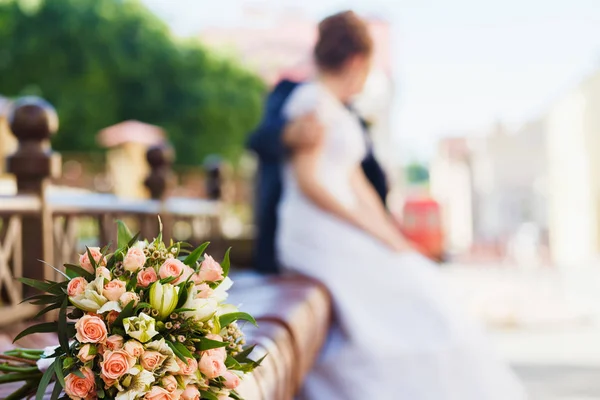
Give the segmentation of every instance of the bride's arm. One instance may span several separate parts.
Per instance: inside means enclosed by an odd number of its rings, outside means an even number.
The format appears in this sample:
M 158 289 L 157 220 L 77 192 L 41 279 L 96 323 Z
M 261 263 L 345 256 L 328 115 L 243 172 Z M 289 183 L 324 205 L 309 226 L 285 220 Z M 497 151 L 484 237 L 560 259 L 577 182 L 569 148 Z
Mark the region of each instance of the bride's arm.
M 316 170 L 318 157 L 321 150 L 319 145 L 309 149 L 299 150 L 293 153 L 291 161 L 298 185 L 303 194 L 309 198 L 315 205 L 327 212 L 351 224 L 362 228 L 360 221 L 356 214 L 337 200 L 316 178 Z
M 367 232 L 396 251 L 403 251 L 409 248 L 404 240 L 391 223 L 378 199 L 373 189 L 367 182 L 364 193 L 359 196 L 359 201 L 367 204 L 362 204 L 353 211 L 338 201 L 318 180 L 316 176 L 316 168 L 320 147 L 308 150 L 295 152 L 292 157 L 292 164 L 300 190 L 317 206 L 327 212 Z M 380 210 L 372 203 L 373 199 L 378 202 Z M 353 182 L 358 191 L 357 184 Z
M 352 177 L 352 185 L 355 195 L 359 202 L 359 207 L 366 226 L 366 230 L 378 237 L 395 250 L 400 251 L 410 250 L 410 246 L 399 231 L 391 219 L 391 217 L 385 208 L 379 196 L 364 174 L 363 169 L 358 166 Z

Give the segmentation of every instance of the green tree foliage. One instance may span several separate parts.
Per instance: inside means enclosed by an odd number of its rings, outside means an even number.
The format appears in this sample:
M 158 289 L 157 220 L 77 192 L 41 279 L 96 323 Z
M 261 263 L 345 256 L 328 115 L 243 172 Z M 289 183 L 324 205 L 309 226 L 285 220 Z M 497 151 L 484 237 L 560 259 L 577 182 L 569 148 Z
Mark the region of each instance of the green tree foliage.
M 407 178 L 408 182 L 412 184 L 427 184 L 429 181 L 429 172 L 428 167 L 424 165 L 416 162 L 413 162 L 406 166 L 405 171 Z
M 130 118 L 164 126 L 176 149 L 179 164 L 197 165 L 207 154 L 216 153 L 234 161 L 241 153 L 246 133 L 256 124 L 260 115 L 264 85 L 261 80 L 232 61 L 216 57 L 195 41 L 183 41 L 173 38 L 164 22 L 147 10 L 138 0 L 0 0 L 0 94 L 11 97 L 29 94 L 40 95 L 52 103 L 59 113 L 61 129 L 52 142 L 55 149 L 69 151 L 85 151 L 97 148 L 95 136 L 100 129 Z

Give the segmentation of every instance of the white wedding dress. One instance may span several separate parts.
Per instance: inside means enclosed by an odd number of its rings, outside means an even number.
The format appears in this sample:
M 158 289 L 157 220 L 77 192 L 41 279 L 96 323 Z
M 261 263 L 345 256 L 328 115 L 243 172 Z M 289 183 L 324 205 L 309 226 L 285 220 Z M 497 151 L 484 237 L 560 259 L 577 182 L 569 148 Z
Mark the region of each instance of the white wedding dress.
M 327 286 L 333 298 L 337 324 L 321 358 L 305 382 L 303 397 L 312 400 L 520 400 L 527 398 L 511 370 L 491 354 L 480 330 L 449 303 L 436 266 L 417 253 L 395 253 L 366 233 L 323 211 L 306 198 L 299 189 L 292 170 L 287 165 L 284 177 L 284 190 L 279 212 L 280 217 L 277 238 L 278 257 L 285 268 L 316 278 Z M 293 118 L 315 110 L 326 129 L 325 141 L 317 172 L 321 185 L 347 207 L 355 207 L 355 199 L 349 183 L 349 176 L 359 165 L 366 152 L 365 142 L 358 119 L 349 111 L 319 82 L 303 84 L 293 92 L 284 106 L 286 117 Z

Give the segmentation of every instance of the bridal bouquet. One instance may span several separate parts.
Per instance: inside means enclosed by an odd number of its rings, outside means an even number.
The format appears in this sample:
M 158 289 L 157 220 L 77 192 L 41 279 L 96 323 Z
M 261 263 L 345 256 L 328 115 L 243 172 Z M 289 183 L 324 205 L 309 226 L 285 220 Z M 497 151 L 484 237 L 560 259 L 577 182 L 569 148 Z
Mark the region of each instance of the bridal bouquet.
M 190 252 L 183 242 L 164 244 L 160 235 L 152 241 L 138 241 L 120 221 L 118 227 L 118 249 L 110 254 L 108 248 L 90 248 L 80 257 L 77 265 L 66 264 L 63 282 L 40 281 L 23 278 L 22 282 L 43 292 L 28 299 L 34 304 L 45 306 L 37 316 L 52 312 L 57 314 L 57 321 L 37 324 L 21 332 L 15 340 L 36 332 L 57 332 L 59 345 L 44 350 L 15 349 L 0 356 L 0 383 L 21 381 L 25 384 L 6 400 L 26 398 L 36 393 L 36 400 L 41 400 L 50 382 L 56 381 L 51 399 L 179 400 L 208 400 L 241 399 L 235 390 L 243 376 L 260 364 L 248 358 L 253 347 L 246 347 L 244 337 L 236 321 L 248 321 L 255 324 L 253 317 L 225 303 L 232 281 L 228 278 L 229 264 L 228 251 L 221 265 L 204 252 L 208 242 Z

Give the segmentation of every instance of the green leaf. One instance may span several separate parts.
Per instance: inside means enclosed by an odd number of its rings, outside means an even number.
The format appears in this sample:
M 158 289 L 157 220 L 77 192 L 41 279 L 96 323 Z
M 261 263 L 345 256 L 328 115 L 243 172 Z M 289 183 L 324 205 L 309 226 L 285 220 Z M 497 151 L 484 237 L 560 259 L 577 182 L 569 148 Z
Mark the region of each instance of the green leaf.
M 199 350 L 202 351 L 223 347 L 224 347 L 228 344 L 225 342 L 217 341 L 205 338 L 202 338 L 200 344 Z
M 133 246 L 138 240 L 140 235 L 140 232 L 137 232 L 130 240 L 127 244 L 127 248 L 129 248 Z
M 52 393 L 51 399 L 49 400 L 58 400 L 59 397 L 64 387 L 64 378 L 62 384 L 58 382 L 55 381 L 54 387 Z
M 75 274 L 74 278 L 79 276 L 83 277 L 87 280 L 90 281 L 94 280 L 95 276 L 81 267 L 73 264 L 65 264 L 64 266 L 69 276 L 72 277 L 69 273 L 69 271 L 70 271 Z
M 238 369 L 242 367 L 238 361 L 233 357 L 230 355 L 228 355 L 226 360 L 225 363 L 228 369 Z
M 250 360 L 248 357 L 254 349 L 256 345 L 252 345 L 247 347 L 242 351 L 235 356 L 233 357 L 239 362 L 244 363 L 249 362 L 253 362 L 253 360 Z
M 117 246 L 118 248 L 122 248 L 128 245 L 128 244 L 131 240 L 133 236 L 131 232 L 124 222 L 122 220 L 118 220 L 116 221 L 117 225 Z
M 138 314 L 138 312 L 145 308 L 152 308 L 152 305 L 148 303 L 142 302 L 135 307 L 134 314 Z
M 49 294 L 51 295 L 43 295 L 39 296 L 36 300 L 32 301 L 30 301 L 30 304 L 37 305 L 42 305 L 55 303 L 61 299 L 59 298 L 55 295 Z
M 210 242 L 205 242 L 189 254 L 183 261 L 184 264 L 187 265 L 191 267 L 195 267 L 198 260 L 202 255 L 208 246 L 209 246 Z
M 18 334 L 13 341 L 13 343 L 22 338 L 31 334 L 38 333 L 43 333 L 56 332 L 58 328 L 57 322 L 49 322 L 37 324 L 27 328 Z
M 59 385 L 64 388 L 65 385 L 63 368 L 62 367 L 62 361 L 59 359 L 57 359 L 57 362 L 54 362 L 55 372 L 57 379 L 57 385 Z
M 180 285 L 179 295 L 179 299 L 176 308 L 180 308 L 185 304 L 187 300 L 189 295 L 189 291 L 191 286 L 188 282 L 185 282 Z
M 134 313 L 134 301 L 131 301 L 131 302 L 127 304 L 115 320 L 113 324 L 113 326 L 117 326 L 122 324 L 123 319 L 130 317 L 135 314 Z
M 55 371 L 53 363 L 44 373 L 39 383 L 38 389 L 36 395 L 36 400 L 43 400 L 44 398 L 45 392 L 47 388 L 55 373 Z
M 70 372 L 72 373 L 78 377 L 81 378 L 85 378 L 85 376 L 81 370 L 80 369 L 76 369 Z
M 171 276 L 166 278 L 160 279 L 160 283 L 163 284 L 171 283 L 179 278 L 181 275 L 177 276 Z
M 66 317 L 69 301 L 66 296 L 63 301 L 59 311 L 58 324 L 58 337 L 61 348 L 67 353 L 69 350 L 69 339 L 67 335 L 67 315 Z
M 91 253 L 91 252 L 88 246 L 86 246 L 86 251 L 89 261 L 95 271 L 97 269 L 97 265 L 96 261 Z
M 211 392 L 207 391 L 200 391 L 201 397 L 201 399 L 212 400 L 219 400 L 217 396 Z
M 48 290 L 54 283 L 49 283 L 33 279 L 21 277 L 22 278 L 18 278 L 19 281 L 24 284 L 44 292 L 47 292 Z
M 229 253 L 230 255 L 231 246 L 226 252 L 224 256 L 224 258 L 221 264 L 221 266 L 223 270 L 223 276 L 226 277 L 228 276 L 230 269 L 230 258 Z
M 234 399 L 235 400 L 244 400 L 243 398 L 239 396 L 237 392 L 235 390 L 230 392 L 230 397 Z
M 244 312 L 237 312 L 233 313 L 225 314 L 219 317 L 219 320 L 221 327 L 225 327 L 235 321 L 239 320 L 243 320 L 247 321 L 251 323 L 255 326 L 258 326 L 255 319 L 249 314 Z
M 187 362 L 186 357 L 192 358 L 193 356 L 189 351 L 183 344 L 177 342 L 173 343 L 173 342 L 166 340 L 168 341 L 165 341 L 169 347 L 173 350 L 174 354 L 180 359 L 187 365 Z M 181 351 L 182 347 L 185 351 L 186 352 Z

